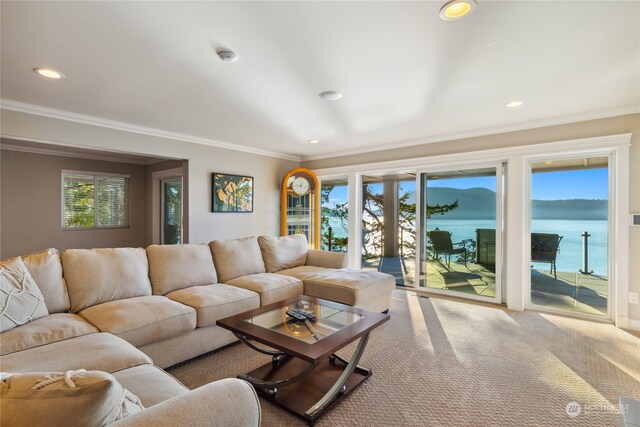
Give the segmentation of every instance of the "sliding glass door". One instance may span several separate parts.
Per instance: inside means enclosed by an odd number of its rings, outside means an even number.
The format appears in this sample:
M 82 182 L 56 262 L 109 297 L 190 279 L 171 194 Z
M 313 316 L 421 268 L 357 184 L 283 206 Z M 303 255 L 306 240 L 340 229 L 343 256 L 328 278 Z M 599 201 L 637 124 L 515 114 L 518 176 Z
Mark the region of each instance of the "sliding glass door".
M 325 179 L 321 179 L 321 214 L 320 249 L 336 252 L 347 252 L 348 246 L 348 214 L 349 212 L 348 199 L 349 190 L 347 177 L 337 177 L 339 178 Z
M 376 270 L 395 276 L 397 286 L 413 287 L 415 278 L 415 235 L 416 211 L 415 207 L 416 189 L 416 180 L 414 171 L 399 171 L 362 175 L 362 248 L 361 252 L 363 268 Z
M 609 203 L 609 156 L 584 156 L 579 157 L 541 158 L 530 162 L 530 203 L 531 273 L 529 307 L 589 316 L 608 317 L 610 312 L 609 247 L 610 212 Z
M 463 168 L 438 171 L 428 170 L 419 174 L 420 195 L 419 212 L 420 223 L 419 286 L 432 292 L 446 293 L 463 297 L 501 302 L 502 198 L 502 164 L 468 169 Z

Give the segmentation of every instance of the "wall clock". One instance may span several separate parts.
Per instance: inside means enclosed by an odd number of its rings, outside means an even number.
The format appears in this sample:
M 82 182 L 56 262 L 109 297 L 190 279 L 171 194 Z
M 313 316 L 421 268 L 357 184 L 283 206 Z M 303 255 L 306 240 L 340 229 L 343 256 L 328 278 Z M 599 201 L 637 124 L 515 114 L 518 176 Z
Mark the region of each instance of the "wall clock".
M 311 248 L 319 248 L 319 233 L 320 193 L 319 182 L 316 176 L 311 170 L 304 168 L 297 168 L 287 173 L 284 178 L 282 183 L 281 216 L 282 220 L 281 229 L 281 235 L 301 234 L 305 234 Z

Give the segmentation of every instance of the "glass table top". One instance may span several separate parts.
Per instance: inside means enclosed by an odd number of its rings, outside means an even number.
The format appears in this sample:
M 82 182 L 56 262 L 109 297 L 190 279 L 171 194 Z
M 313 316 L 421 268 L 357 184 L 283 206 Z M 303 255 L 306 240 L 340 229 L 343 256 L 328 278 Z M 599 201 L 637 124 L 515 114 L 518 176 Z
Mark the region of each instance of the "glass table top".
M 244 321 L 308 343 L 314 343 L 364 318 L 365 315 L 339 309 L 325 305 L 302 300 L 243 320 Z M 305 316 L 304 320 L 294 318 L 294 311 Z

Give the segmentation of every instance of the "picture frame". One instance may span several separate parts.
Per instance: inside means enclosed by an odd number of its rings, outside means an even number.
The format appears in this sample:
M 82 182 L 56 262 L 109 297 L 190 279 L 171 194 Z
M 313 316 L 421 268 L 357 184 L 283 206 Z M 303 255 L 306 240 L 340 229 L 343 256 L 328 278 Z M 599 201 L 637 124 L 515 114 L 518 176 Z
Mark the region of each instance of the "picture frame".
M 253 213 L 253 208 L 254 178 L 250 176 L 238 175 L 213 172 L 211 176 L 212 183 L 211 206 L 212 212 L 217 213 Z

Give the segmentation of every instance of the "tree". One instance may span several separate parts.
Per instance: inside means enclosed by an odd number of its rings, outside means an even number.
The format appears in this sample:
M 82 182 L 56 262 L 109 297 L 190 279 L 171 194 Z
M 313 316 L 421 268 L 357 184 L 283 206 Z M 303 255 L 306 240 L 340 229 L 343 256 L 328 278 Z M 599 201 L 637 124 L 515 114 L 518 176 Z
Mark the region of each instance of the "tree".
M 367 258 L 378 257 L 382 255 L 383 234 L 384 227 L 383 216 L 383 194 L 377 191 L 373 184 L 364 184 L 363 189 L 363 211 L 362 226 L 363 256 Z M 398 197 L 398 220 L 401 254 L 405 256 L 415 256 L 416 210 L 416 202 L 410 203 L 411 192 L 406 192 Z M 328 237 L 329 217 L 339 217 L 343 226 L 348 223 L 348 208 L 347 203 L 337 204 L 332 208 L 328 208 L 329 195 L 335 186 L 329 186 L 321 188 L 321 244 L 328 249 Z M 458 207 L 458 200 L 450 204 L 427 205 L 426 217 L 430 218 L 434 215 L 442 215 Z M 332 250 L 345 251 L 348 242 L 346 237 L 342 238 L 332 237 Z
M 331 192 L 336 186 L 322 186 L 321 191 L 321 247 L 327 249 L 337 252 L 347 252 L 348 236 L 338 237 L 333 234 L 330 236 L 329 230 L 331 217 L 339 218 L 343 228 L 347 229 L 348 217 L 348 203 L 336 204 L 333 209 L 328 207 L 329 197 Z M 329 248 L 329 242 L 331 239 L 331 248 Z
M 65 216 L 64 221 L 65 227 L 91 227 L 95 225 L 95 186 L 93 181 L 87 182 L 69 181 L 64 183 L 64 192 Z

